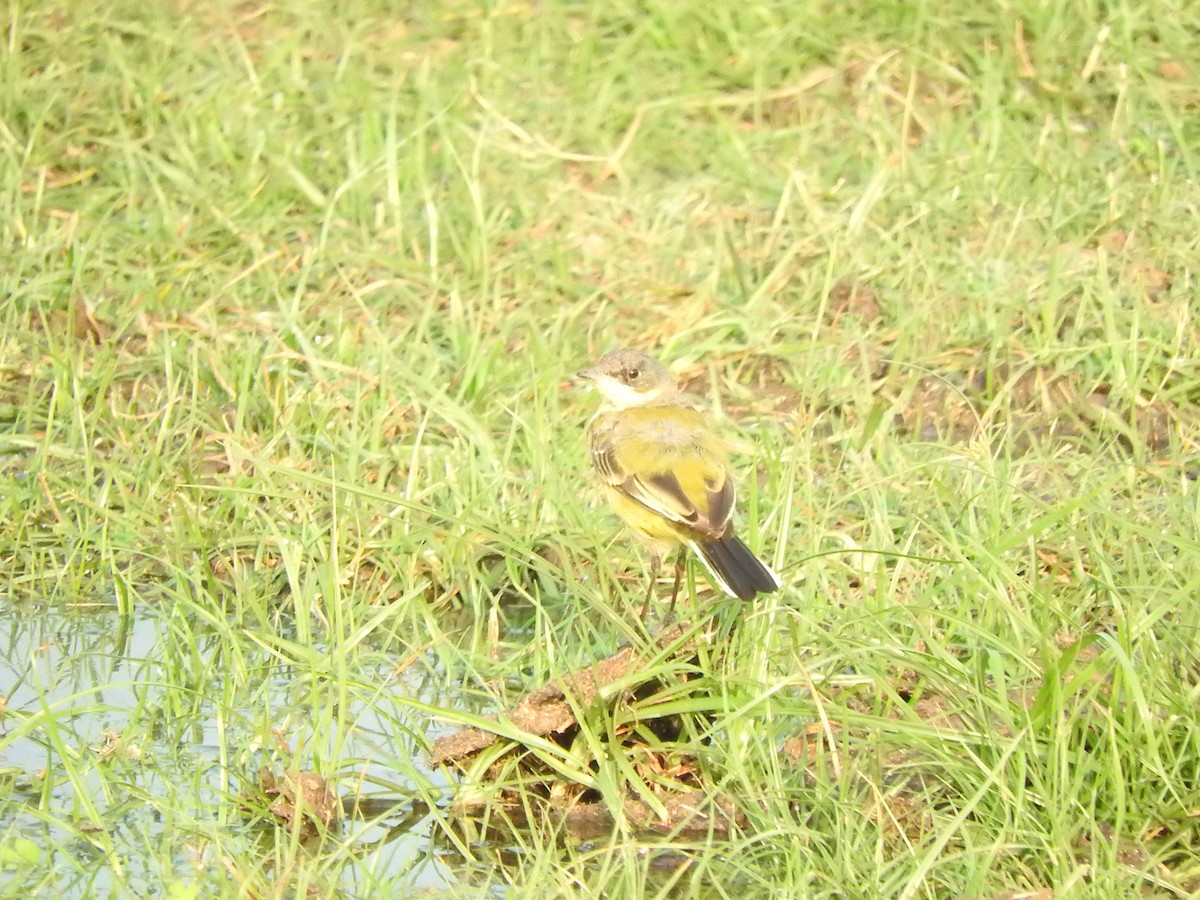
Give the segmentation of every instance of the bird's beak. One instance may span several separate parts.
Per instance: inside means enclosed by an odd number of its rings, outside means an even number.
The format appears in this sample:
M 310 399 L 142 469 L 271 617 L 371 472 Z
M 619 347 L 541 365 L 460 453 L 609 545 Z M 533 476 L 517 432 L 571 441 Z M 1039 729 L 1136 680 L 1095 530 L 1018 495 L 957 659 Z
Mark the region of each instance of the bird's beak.
M 579 380 L 592 381 L 596 380 L 600 374 L 595 367 L 588 367 L 576 373 L 575 377 Z

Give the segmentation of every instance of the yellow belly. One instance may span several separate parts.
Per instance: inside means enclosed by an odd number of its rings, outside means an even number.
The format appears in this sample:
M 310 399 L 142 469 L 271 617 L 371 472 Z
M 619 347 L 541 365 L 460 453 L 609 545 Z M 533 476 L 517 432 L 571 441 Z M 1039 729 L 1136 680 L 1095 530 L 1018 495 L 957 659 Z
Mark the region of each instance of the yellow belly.
M 671 546 L 686 543 L 690 536 L 683 527 L 649 510 L 614 488 L 608 488 L 606 492 L 611 506 L 621 519 L 641 538 L 655 544 Z

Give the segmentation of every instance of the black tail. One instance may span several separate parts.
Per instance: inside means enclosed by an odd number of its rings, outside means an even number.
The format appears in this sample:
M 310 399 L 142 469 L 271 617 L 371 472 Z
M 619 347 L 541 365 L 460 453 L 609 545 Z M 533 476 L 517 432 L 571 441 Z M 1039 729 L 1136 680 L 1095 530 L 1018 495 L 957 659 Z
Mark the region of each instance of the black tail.
M 776 592 L 780 585 L 778 577 L 738 538 L 730 530 L 720 538 L 703 542 L 695 541 L 690 544 L 701 558 L 711 575 L 726 592 L 743 600 L 753 599 L 758 593 Z

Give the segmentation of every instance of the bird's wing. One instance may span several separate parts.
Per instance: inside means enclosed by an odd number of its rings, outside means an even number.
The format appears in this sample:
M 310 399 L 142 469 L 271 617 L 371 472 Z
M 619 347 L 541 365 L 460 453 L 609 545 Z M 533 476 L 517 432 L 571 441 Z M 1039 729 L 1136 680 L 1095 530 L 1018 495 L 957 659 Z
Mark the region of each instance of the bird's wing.
M 702 452 L 676 459 L 672 466 L 670 457 L 645 472 L 631 472 L 623 460 L 636 454 L 639 459 L 654 457 L 643 447 L 632 447 L 628 437 L 624 446 L 619 448 L 609 432 L 593 432 L 591 451 L 594 466 L 604 480 L 623 495 L 662 517 L 711 537 L 719 537 L 724 533 L 733 509 L 735 494 L 733 482 L 720 458 Z

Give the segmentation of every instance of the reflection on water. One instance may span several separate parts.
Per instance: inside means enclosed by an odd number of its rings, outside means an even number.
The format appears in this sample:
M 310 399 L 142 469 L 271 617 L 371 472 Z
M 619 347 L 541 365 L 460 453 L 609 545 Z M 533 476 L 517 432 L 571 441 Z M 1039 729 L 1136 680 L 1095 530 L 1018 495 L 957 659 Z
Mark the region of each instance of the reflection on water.
M 159 625 L 157 618 L 127 618 L 90 612 L 60 613 L 44 608 L 9 610 L 0 627 L 0 686 L 5 692 L 8 714 L 30 713 L 40 708 L 55 711 L 55 720 L 79 728 L 78 715 L 95 715 L 96 705 L 115 711 L 134 708 L 138 699 L 131 687 L 139 665 L 158 643 Z M 0 764 L 33 770 L 45 764 L 45 748 L 35 735 L 4 742 Z M 99 741 L 99 729 L 92 735 Z M 82 734 L 89 730 L 83 722 Z
M 305 717 L 305 700 L 319 676 L 297 672 L 268 653 L 239 671 L 257 677 L 251 689 L 234 691 L 218 654 L 228 651 L 228 637 L 189 627 L 187 647 L 180 647 L 168 607 L 138 606 L 130 616 L 120 616 L 115 607 L 72 609 L 52 605 L 1 605 L 0 615 L 0 839 L 24 839 L 42 850 L 33 883 L 53 883 L 63 896 L 100 896 L 120 885 L 135 885 L 157 894 L 167 879 L 192 879 L 215 863 L 205 847 L 253 847 L 255 839 L 237 805 L 243 779 L 273 753 L 303 742 L 306 757 L 323 765 L 352 815 L 341 837 L 350 862 L 342 872 L 343 887 L 354 893 L 363 871 L 404 881 L 414 889 L 445 887 L 455 879 L 431 845 L 429 808 L 416 781 L 444 786 L 444 776 L 426 771 L 411 734 L 425 730 L 391 699 L 400 694 L 432 701 L 424 684 L 399 682 L 394 675 L 395 658 L 383 652 L 363 653 L 365 670 L 354 673 L 355 688 L 339 699 L 336 721 L 347 727 L 323 729 Z M 15 874 L 0 871 L 0 884 L 13 889 Z M 272 736 L 273 723 L 288 725 Z

